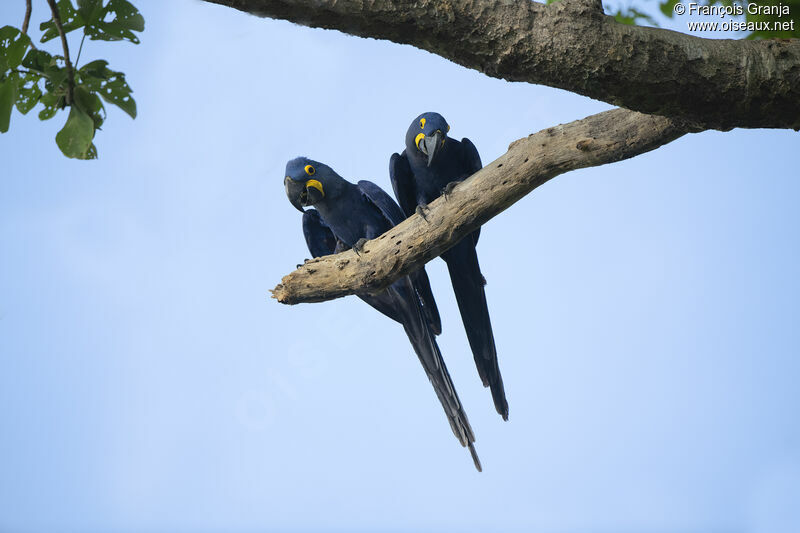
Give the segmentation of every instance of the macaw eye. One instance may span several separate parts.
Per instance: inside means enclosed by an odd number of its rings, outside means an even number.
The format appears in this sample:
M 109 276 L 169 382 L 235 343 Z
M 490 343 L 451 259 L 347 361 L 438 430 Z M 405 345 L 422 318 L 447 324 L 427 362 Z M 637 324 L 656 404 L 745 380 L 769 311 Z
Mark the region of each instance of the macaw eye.
M 425 118 L 421 118 L 423 119 L 420 119 L 420 128 L 423 129 L 424 129 L 426 123 L 426 119 Z
M 306 165 L 304 168 L 305 171 L 307 175 L 311 176 L 315 174 L 315 168 L 311 165 Z

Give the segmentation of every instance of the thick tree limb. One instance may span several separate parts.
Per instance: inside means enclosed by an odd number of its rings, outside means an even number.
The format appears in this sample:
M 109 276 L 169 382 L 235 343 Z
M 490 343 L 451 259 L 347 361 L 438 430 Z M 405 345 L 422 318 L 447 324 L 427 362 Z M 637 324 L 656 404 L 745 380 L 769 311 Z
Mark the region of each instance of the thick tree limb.
M 273 291 L 273 297 L 286 304 L 325 301 L 350 294 L 380 291 L 401 276 L 417 269 L 446 250 L 468 234 L 553 177 L 568 171 L 623 160 L 651 150 L 670 142 L 688 132 L 688 128 L 671 119 L 619 109 L 615 109 L 566 124 L 547 129 L 512 143 L 508 152 L 457 186 L 446 199 L 442 197 L 431 203 L 425 219 L 416 214 L 376 239 L 366 243 L 360 255 L 350 251 L 311 260 L 284 278 Z
M 527 0 L 418 0 L 414 2 L 389 0 L 205 0 L 262 16 L 283 19 L 307 26 L 335 29 L 354 35 L 389 40 L 418 47 L 494 77 L 553 86 L 641 112 L 678 118 L 699 128 L 727 130 L 736 127 L 800 128 L 800 39 L 751 41 L 704 39 L 667 30 L 619 24 L 601 12 L 599 0 L 564 0 L 548 6 Z

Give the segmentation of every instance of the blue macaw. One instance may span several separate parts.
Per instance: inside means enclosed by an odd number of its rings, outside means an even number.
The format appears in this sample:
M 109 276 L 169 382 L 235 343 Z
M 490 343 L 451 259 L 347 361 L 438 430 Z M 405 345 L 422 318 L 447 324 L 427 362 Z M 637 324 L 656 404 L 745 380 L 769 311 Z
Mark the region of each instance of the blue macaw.
M 442 194 L 449 194 L 453 186 L 482 168 L 480 157 L 473 143 L 465 137 L 460 142 L 447 136 L 450 128 L 441 114 L 430 112 L 419 115 L 407 130 L 405 141 L 406 149 L 400 154 L 392 154 L 390 161 L 390 176 L 395 195 L 407 217 L 418 211 L 424 218 L 427 205 Z M 484 288 L 485 282 L 480 270 L 476 250 L 480 228 L 465 237 L 441 256 L 446 262 L 462 319 L 479 374 L 484 386 L 490 387 L 495 407 L 504 420 L 508 420 L 508 405 L 498 364 L 497 355 Z
M 327 165 L 304 157 L 299 157 L 287 163 L 284 181 L 286 193 L 292 205 L 303 213 L 303 230 L 309 250 L 314 257 L 332 254 L 351 248 L 360 253 L 366 241 L 380 236 L 405 218 L 399 207 L 389 195 L 376 185 L 368 181 L 359 181 L 357 185 L 345 180 Z M 411 275 L 398 279 L 385 290 L 375 295 L 360 295 L 360 298 L 379 311 L 402 325 L 444 409 L 453 432 L 461 444 L 469 448 L 476 468 L 482 470 L 474 445 L 474 434 L 454 387 L 435 338 L 441 331 L 441 322 L 424 268 Z

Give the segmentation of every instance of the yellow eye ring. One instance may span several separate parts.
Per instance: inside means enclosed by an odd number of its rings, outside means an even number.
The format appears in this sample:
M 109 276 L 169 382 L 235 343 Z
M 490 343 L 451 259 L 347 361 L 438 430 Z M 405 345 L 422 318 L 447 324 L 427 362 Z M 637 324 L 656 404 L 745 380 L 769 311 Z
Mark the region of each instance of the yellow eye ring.
M 306 165 L 304 168 L 305 171 L 307 175 L 311 176 L 315 174 L 315 170 L 313 166 L 311 165 Z
M 450 130 L 450 126 L 448 123 L 447 128 L 447 132 L 451 131 Z
M 421 118 L 420 121 L 420 128 L 423 129 L 424 129 L 426 123 L 426 119 L 425 118 Z

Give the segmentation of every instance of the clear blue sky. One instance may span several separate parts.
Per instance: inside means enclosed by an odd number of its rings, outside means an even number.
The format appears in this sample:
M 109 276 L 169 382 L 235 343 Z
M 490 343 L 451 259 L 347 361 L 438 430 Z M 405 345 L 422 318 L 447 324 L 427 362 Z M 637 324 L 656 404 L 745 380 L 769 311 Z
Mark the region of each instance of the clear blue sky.
M 283 166 L 293 156 L 306 155 L 328 163 L 350 180 L 369 179 L 388 189 L 388 157 L 402 148 L 406 127 L 420 111 L 439 110 L 452 125 L 451 136 L 472 138 L 487 163 L 502 154 L 511 141 L 540 129 L 602 111 L 610 106 L 558 90 L 494 80 L 417 49 L 266 20 L 194 1 L 137 1 L 148 22 L 140 46 L 86 42 L 83 62 L 102 56 L 128 75 L 140 110 L 135 122 L 114 108 L 96 142 L 101 159 L 83 163 L 63 158 L 52 140 L 65 116 L 46 123 L 16 114 L 0 142 L 0 531 L 210 531 L 315 530 L 792 533 L 800 531 L 800 327 L 800 211 L 796 132 L 763 130 L 691 135 L 634 160 L 560 175 L 485 226 L 479 250 L 511 414 L 503 423 L 477 377 L 443 262 L 428 265 L 444 324 L 440 344 L 475 431 L 485 472 L 478 474 L 454 438 L 402 329 L 355 298 L 287 308 L 270 299 L 268 290 L 307 255 L 297 214 L 282 192 Z M 0 5 L 0 25 L 22 22 L 22 0 Z M 35 2 L 34 21 L 45 18 L 43 2 Z

